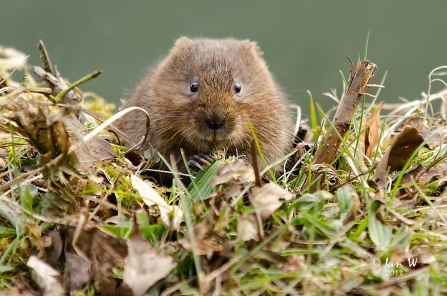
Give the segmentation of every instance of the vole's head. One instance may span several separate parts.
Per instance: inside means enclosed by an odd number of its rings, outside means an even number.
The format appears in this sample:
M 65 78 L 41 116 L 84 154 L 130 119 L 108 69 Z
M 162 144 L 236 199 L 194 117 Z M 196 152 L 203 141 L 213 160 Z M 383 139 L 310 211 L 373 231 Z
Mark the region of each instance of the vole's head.
M 189 39 L 184 37 L 177 40 L 168 57 L 161 63 L 157 69 L 158 74 L 155 78 L 154 90 L 157 96 L 165 100 L 169 110 L 163 110 L 167 120 L 171 121 L 172 126 L 169 132 L 181 142 L 186 141 L 191 146 L 204 153 L 209 153 L 216 149 L 222 149 L 231 147 L 238 148 L 248 145 L 251 134 L 247 124 L 249 119 L 258 130 L 264 129 L 270 117 L 271 110 L 280 99 L 278 92 L 262 58 L 262 54 L 255 43 L 248 41 L 240 41 L 233 39 L 218 40 L 210 39 Z

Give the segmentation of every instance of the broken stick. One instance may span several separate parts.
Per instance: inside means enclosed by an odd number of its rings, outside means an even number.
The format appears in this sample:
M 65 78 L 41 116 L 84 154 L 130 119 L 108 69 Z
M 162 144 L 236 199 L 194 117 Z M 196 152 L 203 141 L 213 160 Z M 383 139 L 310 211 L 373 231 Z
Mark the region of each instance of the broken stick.
M 367 60 L 359 61 L 358 60 L 354 73 L 350 73 L 349 84 L 348 88 L 339 106 L 336 111 L 332 124 L 327 131 L 319 145 L 318 149 L 319 153 L 312 164 L 330 164 L 335 159 L 342 140 L 350 127 L 352 117 L 353 117 L 361 99 L 362 95 L 369 95 L 365 93 L 368 86 L 374 86 L 369 84 L 374 74 L 377 66 Z M 335 126 L 336 131 L 333 130 Z

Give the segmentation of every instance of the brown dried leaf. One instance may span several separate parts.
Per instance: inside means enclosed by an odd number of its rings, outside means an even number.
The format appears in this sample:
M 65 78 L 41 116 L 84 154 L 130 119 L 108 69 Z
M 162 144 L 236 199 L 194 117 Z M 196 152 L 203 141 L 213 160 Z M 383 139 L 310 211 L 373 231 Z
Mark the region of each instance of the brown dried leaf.
M 295 273 L 307 269 L 306 261 L 304 255 L 300 255 L 294 254 L 289 257 L 287 262 L 283 263 L 281 266 L 281 270 L 286 273 Z
M 252 215 L 251 215 L 247 217 L 239 217 L 237 225 L 237 236 L 238 240 L 243 241 L 247 241 L 252 240 L 259 241 L 259 233 L 256 221 L 256 217 Z
M 209 224 L 206 220 L 194 227 L 195 241 L 196 252 L 200 255 L 209 255 L 214 252 L 218 252 L 223 251 L 224 239 L 211 229 Z M 193 252 L 192 245 L 189 236 L 186 236 L 178 242 L 189 252 Z
M 87 147 L 84 145 L 77 145 L 75 151 L 75 152 L 81 163 L 91 163 L 95 162 L 116 157 L 113 148 L 110 143 L 103 139 L 95 135 L 91 140 L 86 143 Z
M 426 168 L 423 165 L 419 164 L 416 168 L 409 172 L 405 175 L 404 176 L 401 181 L 401 185 L 403 186 L 411 184 L 414 181 L 412 180 L 418 181 L 421 175 L 425 172 Z
M 392 143 L 385 154 L 382 158 L 377 166 L 376 171 L 372 179 L 375 184 L 380 188 L 384 188 L 385 182 L 387 167 L 390 167 L 390 172 L 401 171 L 413 153 L 421 143 L 423 143 L 424 139 L 417 129 L 411 126 L 406 125 L 402 131 L 394 139 Z M 423 146 L 428 148 L 428 145 Z
M 217 176 L 212 179 L 210 183 L 214 186 L 221 184 L 224 184 L 232 182 L 242 183 L 246 183 L 255 181 L 255 178 L 253 168 L 241 159 L 237 159 L 236 161 L 224 164 L 220 167 Z
M 280 202 L 283 200 L 289 201 L 293 198 L 293 194 L 292 194 L 280 186 L 272 182 L 266 184 L 261 187 L 252 187 L 250 191 L 253 201 L 254 205 L 260 212 L 261 217 L 264 221 L 266 219 L 284 203 Z
M 71 291 L 76 289 L 89 282 L 91 278 L 91 264 L 82 257 L 76 254 L 66 252 L 65 255 L 65 269 L 64 278 L 65 286 Z
M 120 295 L 118 290 L 122 282 L 118 279 L 114 278 L 112 269 L 119 268 L 124 266 L 124 259 L 127 255 L 127 244 L 125 240 L 113 237 L 97 228 L 95 223 L 84 224 L 78 236 L 76 233 L 76 227 L 70 225 L 78 225 L 76 219 L 68 225 L 60 225 L 60 228 L 65 238 L 65 254 L 67 262 L 64 272 L 64 286 L 70 291 L 79 288 L 79 286 L 85 283 L 86 279 L 90 280 L 93 279 L 100 292 L 107 295 Z
M 403 131 L 398 135 L 395 138 L 389 149 L 390 151 L 388 162 L 388 166 L 390 167 L 390 172 L 402 170 L 405 165 L 408 161 L 411 156 L 418 146 L 424 142 L 424 138 L 419 132 L 416 128 L 409 126 L 405 126 Z M 424 147 L 429 148 L 426 144 Z
M 132 290 L 135 296 L 144 295 L 147 290 L 154 284 L 161 279 L 167 276 L 176 265 L 171 256 L 157 253 L 148 242 L 143 237 L 141 232 L 134 220 L 133 234 L 131 240 L 128 241 L 128 255 L 125 260 L 124 274 L 123 277 L 124 283 L 128 285 Z
M 380 113 L 384 105 L 384 101 L 382 101 L 379 106 L 370 117 L 365 118 L 362 124 L 362 130 L 366 128 L 365 132 L 360 135 L 361 142 L 364 143 L 364 151 L 367 157 L 370 158 L 374 155 L 373 150 L 376 146 L 378 142 L 381 133 L 380 126 Z
M 46 263 L 50 264 L 53 268 L 57 268 L 58 267 L 59 259 L 62 253 L 63 247 L 63 242 L 60 234 L 58 230 L 54 229 L 56 230 L 52 230 L 47 233 L 42 237 L 43 245 L 45 249 L 45 255 L 44 259 Z
M 430 139 L 427 143 L 431 149 L 440 146 L 438 145 L 444 144 L 447 140 L 447 128 L 444 128 L 440 130 L 432 137 Z M 429 128 L 425 128 L 420 131 L 420 134 L 425 138 L 427 138 L 433 134 L 436 130 L 440 128 L 440 126 L 438 125 L 434 125 Z M 445 123 L 442 123 L 442 125 L 445 125 Z
M 424 184 L 431 182 L 434 180 L 438 180 L 438 181 L 446 177 L 447 175 L 447 158 L 445 158 L 441 163 L 437 165 L 430 168 L 421 174 L 417 180 L 420 182 Z
M 40 165 L 45 164 L 64 151 L 68 150 L 69 143 L 68 138 L 68 134 L 63 123 L 59 121 L 49 124 L 47 120 L 49 116 L 49 111 L 47 107 L 39 104 L 33 99 L 22 94 L 13 98 L 7 98 L 0 101 L 0 105 L 3 109 L 0 116 L 12 122 L 14 131 L 27 138 L 30 144 L 40 152 L 41 156 Z M 5 127 L 7 131 L 9 127 Z
M 31 291 L 21 288 L 17 287 L 13 290 L 8 292 L 0 292 L 0 296 L 33 296 L 36 295 L 31 292 Z

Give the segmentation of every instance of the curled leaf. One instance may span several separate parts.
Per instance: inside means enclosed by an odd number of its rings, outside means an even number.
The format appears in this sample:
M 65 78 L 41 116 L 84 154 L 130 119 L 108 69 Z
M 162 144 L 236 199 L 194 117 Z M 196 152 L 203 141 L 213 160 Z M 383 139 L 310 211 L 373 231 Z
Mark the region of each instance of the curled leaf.
M 370 117 L 365 118 L 362 124 L 362 129 L 366 128 L 365 132 L 361 134 L 360 138 L 364 144 L 364 151 L 367 157 L 372 158 L 373 154 L 374 156 L 373 150 L 376 146 L 378 142 L 381 133 L 380 128 L 380 113 L 383 108 L 384 102 L 382 101 L 379 106 Z
M 388 167 L 390 167 L 390 172 L 393 172 L 402 170 L 414 152 L 424 141 L 424 137 L 420 134 L 418 130 L 412 126 L 406 125 L 400 134 L 395 137 L 391 145 L 389 146 L 387 151 L 380 161 L 378 165 L 375 173 L 372 180 L 379 188 L 383 188 L 385 185 L 386 172 Z M 427 144 L 423 146 L 428 148 Z

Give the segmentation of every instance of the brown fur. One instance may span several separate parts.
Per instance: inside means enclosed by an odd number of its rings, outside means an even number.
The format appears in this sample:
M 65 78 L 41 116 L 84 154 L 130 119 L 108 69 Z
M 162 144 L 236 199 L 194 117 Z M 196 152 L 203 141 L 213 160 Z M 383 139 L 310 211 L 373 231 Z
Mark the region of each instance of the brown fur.
M 184 150 L 187 158 L 197 154 L 211 154 L 217 150 L 226 150 L 228 155 L 244 155 L 251 162 L 249 142 L 253 139 L 248 124 L 249 119 L 253 125 L 262 151 L 268 163 L 272 162 L 288 153 L 292 147 L 293 138 L 292 134 L 293 126 L 284 96 L 275 83 L 262 57 L 262 53 L 256 43 L 245 40 L 241 41 L 233 39 L 191 39 L 183 37 L 176 41 L 168 56 L 162 61 L 138 84 L 128 100 L 123 103 L 122 109 L 132 106 L 142 107 L 149 113 L 151 124 L 148 139 L 139 150 L 144 151 L 151 146 L 168 158 L 172 152 L 178 160 L 182 160 L 180 148 Z M 140 141 L 145 132 L 146 117 L 142 112 L 132 111 L 118 122 L 117 126 L 134 144 Z M 211 129 L 205 120 L 215 115 L 225 120 L 223 127 L 216 130 Z M 196 94 L 190 91 L 190 84 L 195 81 L 199 82 L 199 90 Z M 237 95 L 233 88 L 235 81 L 241 85 L 241 92 Z M 279 165 L 276 170 L 283 171 Z M 262 169 L 263 164 L 259 162 Z

